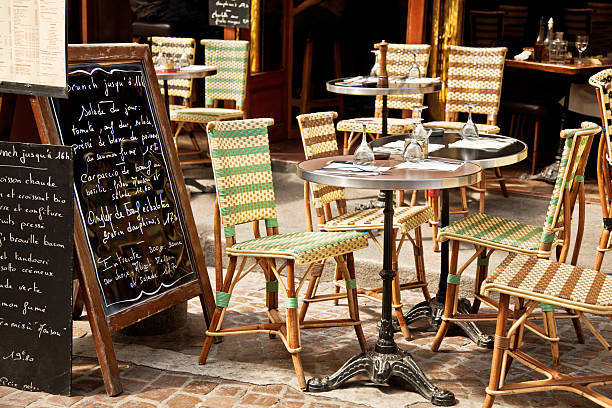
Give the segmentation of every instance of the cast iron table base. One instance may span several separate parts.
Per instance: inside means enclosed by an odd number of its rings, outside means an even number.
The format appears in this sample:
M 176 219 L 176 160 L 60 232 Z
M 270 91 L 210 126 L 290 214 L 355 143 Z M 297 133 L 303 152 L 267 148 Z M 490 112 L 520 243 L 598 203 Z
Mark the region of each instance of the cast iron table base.
M 372 382 L 379 384 L 387 383 L 393 377 L 397 377 L 406 381 L 412 389 L 431 401 L 434 405 L 447 406 L 455 405 L 456 401 L 452 392 L 439 389 L 433 385 L 414 361 L 408 352 L 400 349 L 395 342 L 391 306 L 391 287 L 395 272 L 392 267 L 393 223 L 393 190 L 383 190 L 384 204 L 384 224 L 383 267 L 379 274 L 382 279 L 383 288 L 382 297 L 382 310 L 380 322 L 378 339 L 375 347 L 350 359 L 333 375 L 326 377 L 317 377 L 309 379 L 307 385 L 307 391 L 314 392 L 330 391 L 339 387 L 350 379 L 359 374 L 367 374 Z

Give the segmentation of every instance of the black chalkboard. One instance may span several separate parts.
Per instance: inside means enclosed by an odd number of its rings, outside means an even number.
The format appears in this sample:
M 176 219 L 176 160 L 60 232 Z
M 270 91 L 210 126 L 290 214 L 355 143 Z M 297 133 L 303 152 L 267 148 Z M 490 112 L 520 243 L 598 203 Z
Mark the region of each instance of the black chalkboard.
M 70 391 L 71 371 L 72 322 L 71 311 L 73 267 L 73 179 L 72 152 L 71 147 L 0 142 L 0 386 L 7 386 L 30 391 L 42 391 L 69 395 Z
M 240 28 L 250 28 L 250 0 L 209 0 L 209 25 L 216 26 Z
M 74 151 L 74 186 L 82 222 L 86 229 L 89 248 L 102 297 L 105 314 L 110 315 L 152 298 L 180 285 L 198 279 L 192 268 L 193 261 L 185 241 L 185 224 L 178 207 L 174 185 L 168 171 L 167 153 L 160 139 L 161 133 L 144 75 L 142 62 L 102 65 L 96 64 L 70 65 L 68 77 L 68 100 L 53 99 L 52 104 L 61 142 L 72 147 Z

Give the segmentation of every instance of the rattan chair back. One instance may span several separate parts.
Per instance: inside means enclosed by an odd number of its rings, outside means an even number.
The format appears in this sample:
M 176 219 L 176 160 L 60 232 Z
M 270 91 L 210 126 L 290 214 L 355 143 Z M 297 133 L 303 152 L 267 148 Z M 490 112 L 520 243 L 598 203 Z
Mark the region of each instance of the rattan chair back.
M 246 223 L 252 221 L 265 220 L 266 227 L 277 227 L 277 216 L 273 186 L 269 145 L 267 127 L 273 125 L 273 119 L 264 118 L 230 121 L 219 121 L 209 122 L 207 126 L 207 132 L 211 155 L 212 165 L 217 191 L 217 198 L 221 216 L 221 221 L 226 238 L 235 237 L 235 225 Z
M 194 64 L 195 58 L 196 41 L 192 38 L 165 37 L 157 36 L 151 37 L 151 51 L 154 62 L 161 52 L 168 57 L 174 59 L 179 59 L 183 54 L 187 55 L 190 64 Z M 168 95 L 171 96 L 186 98 L 191 98 L 193 87 L 193 79 L 174 79 L 168 81 Z M 162 93 L 164 92 L 163 81 L 159 81 Z
M 602 122 L 603 132 L 607 145 L 607 153 L 606 159 L 612 166 L 612 159 L 609 152 L 612 152 L 612 100 L 612 68 L 603 70 L 589 78 L 589 84 L 595 87 L 599 103 Z
M 205 39 L 200 42 L 204 47 L 205 61 L 207 65 L 213 65 L 217 67 L 217 73 L 216 75 L 205 78 L 205 94 L 207 106 L 212 106 L 215 100 L 234 100 L 236 104 L 236 109 L 243 110 L 246 93 L 246 86 L 248 71 L 248 41 L 230 40 L 219 40 Z
M 591 122 L 583 122 L 580 129 L 566 129 L 562 131 L 560 137 L 566 139 L 559 165 L 559 169 L 547 211 L 540 242 L 540 253 L 550 253 L 555 237 L 562 238 L 564 246 L 568 245 L 569 236 L 561 232 L 565 231 L 564 220 L 571 224 L 571 214 L 580 189 L 584 182 L 584 174 L 589 152 L 595 135 L 602 131 L 599 126 Z
M 387 54 L 387 72 L 389 76 L 408 76 L 410 70 L 414 61 L 413 53 L 416 58 L 416 63 L 422 77 L 427 75 L 428 66 L 431 46 L 424 44 L 389 44 Z M 422 105 L 423 101 L 423 94 L 412 94 L 408 95 L 389 95 L 387 99 L 388 109 L 411 109 L 415 106 Z M 382 96 L 377 96 L 375 103 L 375 117 L 382 117 Z
M 504 65 L 507 48 L 503 47 L 486 48 L 468 47 L 451 45 L 447 47 L 449 61 L 448 66 L 448 74 L 446 90 L 446 113 L 468 112 L 467 104 L 474 104 L 473 113 L 496 115 L 499 109 L 502 82 Z
M 298 115 L 297 118 L 304 149 L 305 158 L 308 159 L 338 155 L 339 152 L 334 124 L 334 120 L 338 113 L 329 111 Z M 318 213 L 324 208 L 326 204 L 341 200 L 345 200 L 344 188 L 311 183 L 311 188 L 314 201 L 314 206 Z

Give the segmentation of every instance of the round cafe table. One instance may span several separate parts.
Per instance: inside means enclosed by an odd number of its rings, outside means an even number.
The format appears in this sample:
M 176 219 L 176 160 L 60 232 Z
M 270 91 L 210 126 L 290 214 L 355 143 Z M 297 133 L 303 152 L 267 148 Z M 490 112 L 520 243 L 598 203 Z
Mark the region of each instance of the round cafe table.
M 303 161 L 297 165 L 297 175 L 304 180 L 316 183 L 348 188 L 373 189 L 380 190 L 384 198 L 384 223 L 383 264 L 380 273 L 383 288 L 382 297 L 382 308 L 378 339 L 374 347 L 351 358 L 335 373 L 329 376 L 310 378 L 306 389 L 311 392 L 317 392 L 333 390 L 358 374 L 367 374 L 371 381 L 377 384 L 387 383 L 392 377 L 400 377 L 409 383 L 413 389 L 436 405 L 448 406 L 456 404 L 455 398 L 451 392 L 440 389 L 432 384 L 408 352 L 399 348 L 394 341 L 391 305 L 391 285 L 395 273 L 392 267 L 393 235 L 393 190 L 404 189 L 443 189 L 454 188 L 477 183 L 481 177 L 481 167 L 473 163 L 466 163 L 455 171 L 392 169 L 384 174 L 368 176 L 333 174 L 318 171 L 330 161 L 339 160 L 351 160 L 353 156 L 334 156 Z M 376 160 L 376 166 L 394 166 L 401 163 L 399 159 Z
M 483 169 L 499 167 L 514 164 L 526 158 L 527 154 L 527 145 L 522 141 L 502 135 L 480 135 L 483 141 L 490 140 L 507 141 L 512 143 L 497 151 L 454 147 L 448 146 L 462 138 L 456 131 L 445 131 L 442 136 L 433 136 L 429 138 L 429 144 L 440 144 L 445 146 L 430 153 L 428 157 L 460 160 L 477 164 Z M 404 317 L 407 324 L 411 324 L 418 320 L 425 320 L 431 324 L 428 329 L 437 330 L 442 320 L 446 295 L 448 270 L 449 266 L 449 241 L 444 241 L 440 245 L 441 268 L 439 286 L 436 296 L 430 300 L 419 303 L 406 313 Z M 476 324 L 471 321 L 464 322 L 453 322 L 464 331 L 467 336 L 481 347 L 492 348 L 494 340 L 492 336 L 483 334 Z M 449 225 L 449 205 L 448 190 L 441 190 L 441 201 L 440 228 Z M 407 135 L 392 135 L 374 140 L 368 144 L 376 151 L 376 148 L 398 140 L 403 140 Z M 457 306 L 460 313 L 472 313 L 468 299 L 461 299 Z M 484 175 L 480 184 L 485 182 Z M 480 211 L 484 211 L 483 205 Z

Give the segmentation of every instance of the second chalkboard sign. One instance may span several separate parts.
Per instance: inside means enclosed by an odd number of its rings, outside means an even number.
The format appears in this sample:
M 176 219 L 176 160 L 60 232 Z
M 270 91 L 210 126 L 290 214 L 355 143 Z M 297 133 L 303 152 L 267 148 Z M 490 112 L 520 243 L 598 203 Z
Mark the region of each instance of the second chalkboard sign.
M 209 25 L 216 26 L 239 28 L 250 28 L 250 0 L 209 0 Z
M 144 86 L 143 68 L 140 63 L 71 66 L 69 72 L 69 98 L 65 100 L 54 100 L 53 104 L 59 124 L 60 137 L 63 144 L 72 146 L 75 154 L 75 189 L 79 204 L 82 221 L 86 228 L 91 252 L 107 316 L 197 277 L 191 267 L 192 261 L 184 241 L 184 226 L 178 212 L 172 185 L 167 171 L 168 165 L 159 140 L 160 132 L 150 104 L 149 90 Z

